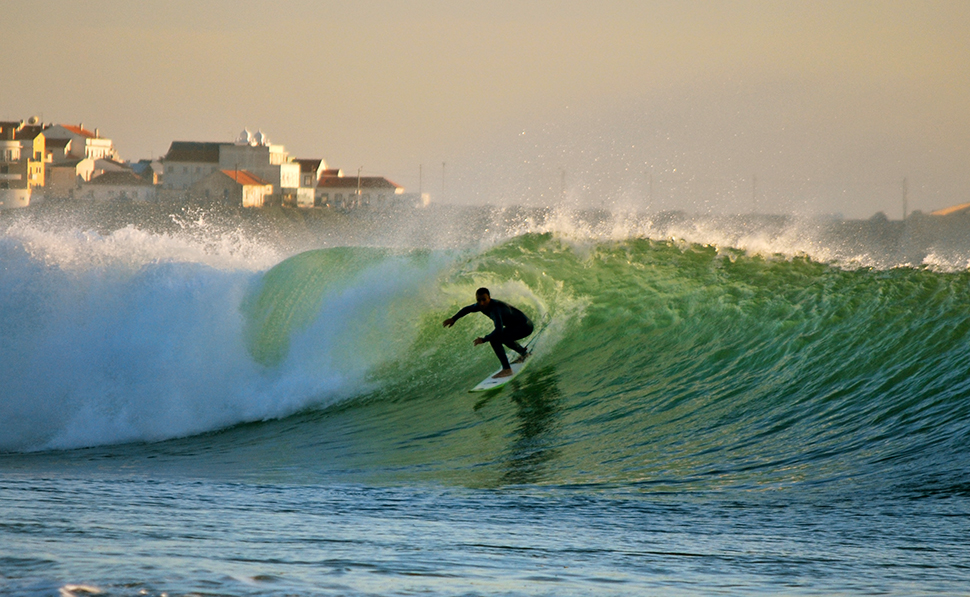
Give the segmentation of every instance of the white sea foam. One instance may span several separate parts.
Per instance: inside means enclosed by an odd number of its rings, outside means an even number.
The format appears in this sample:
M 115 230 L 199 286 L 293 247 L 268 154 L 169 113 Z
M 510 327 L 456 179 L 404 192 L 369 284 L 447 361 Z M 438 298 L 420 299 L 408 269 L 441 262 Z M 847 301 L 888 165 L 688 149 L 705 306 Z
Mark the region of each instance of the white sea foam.
M 277 366 L 269 369 L 253 361 L 244 338 L 244 316 L 239 307 L 262 274 L 261 270 L 278 259 L 272 250 L 153 234 L 129 227 L 107 235 L 26 228 L 10 231 L 0 241 L 0 451 L 57 449 L 188 436 L 244 422 L 285 416 L 306 407 L 335 401 L 364 390 L 368 369 L 402 351 L 409 341 L 407 322 L 422 303 L 421 290 L 440 265 L 439 261 L 409 268 L 391 259 L 366 272 L 351 287 L 329 294 L 312 328 L 295 332 L 289 356 Z
M 601 242 L 621 241 L 636 238 L 711 246 L 721 250 L 738 250 L 748 254 L 771 258 L 807 257 L 815 261 L 850 269 L 861 268 L 927 267 L 940 271 L 963 271 L 970 262 L 970 235 L 956 222 L 921 215 L 905 222 L 871 221 L 848 222 L 829 218 L 786 216 L 742 215 L 693 215 L 682 213 L 643 214 L 630 211 L 584 210 L 558 206 L 540 214 L 522 217 L 508 224 L 508 208 L 496 208 L 492 216 L 493 225 L 483 239 L 483 243 L 494 244 L 513 236 L 530 233 L 552 233 L 578 248 Z
M 131 225 L 106 233 L 78 227 L 37 222 L 29 218 L 12 224 L 3 232 L 3 238 L 12 241 L 19 241 L 25 251 L 35 260 L 66 270 L 78 270 L 109 267 L 118 268 L 137 268 L 146 264 L 166 261 L 197 263 L 221 269 L 235 269 L 258 270 L 270 267 L 281 259 L 281 253 L 270 245 L 249 239 L 240 230 L 226 230 L 207 224 L 204 219 L 183 223 L 181 233 L 153 233 Z

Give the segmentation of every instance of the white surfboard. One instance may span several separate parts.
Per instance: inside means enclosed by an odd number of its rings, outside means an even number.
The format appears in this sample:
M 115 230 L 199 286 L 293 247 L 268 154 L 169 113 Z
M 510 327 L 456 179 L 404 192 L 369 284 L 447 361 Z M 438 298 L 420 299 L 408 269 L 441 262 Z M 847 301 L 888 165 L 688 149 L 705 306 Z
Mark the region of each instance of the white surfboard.
M 473 388 L 468 392 L 482 392 L 497 389 L 503 386 L 513 379 L 535 358 L 531 354 L 524 362 L 516 363 L 512 362 L 513 359 L 518 359 L 520 355 L 514 352 L 510 360 L 510 366 L 512 370 L 512 375 L 500 378 L 493 377 L 503 369 L 500 368 Z

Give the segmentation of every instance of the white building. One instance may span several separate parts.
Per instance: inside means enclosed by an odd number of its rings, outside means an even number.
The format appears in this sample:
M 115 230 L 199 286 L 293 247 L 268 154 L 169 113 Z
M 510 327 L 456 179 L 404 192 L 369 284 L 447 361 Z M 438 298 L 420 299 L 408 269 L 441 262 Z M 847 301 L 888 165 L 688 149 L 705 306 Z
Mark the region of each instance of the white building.
M 50 140 L 70 140 L 70 145 L 66 153 L 71 157 L 77 159 L 89 158 L 94 159 L 120 159 L 111 140 L 101 137 L 98 129 L 91 131 L 84 128 L 83 123 L 78 125 L 52 125 L 44 129 L 45 137 Z
M 22 121 L 8 121 L 0 122 L 0 209 L 20 208 L 29 206 L 35 189 L 42 189 L 45 183 L 45 174 L 46 138 L 40 125 L 32 118 L 27 125 Z
M 277 201 L 287 204 L 296 204 L 301 172 L 300 164 L 290 157 L 283 145 L 271 145 L 268 138 L 260 132 L 252 134 L 247 130 L 243 130 L 236 142 L 220 146 L 219 166 L 220 170 L 246 170 L 263 180 L 273 185 Z
M 75 160 L 80 158 L 75 158 L 71 155 L 72 143 L 72 139 L 47 139 L 46 145 L 47 159 L 48 163 L 59 163 L 71 160 Z
M 128 169 L 121 171 L 108 171 L 93 178 L 89 181 L 81 183 L 80 188 L 75 197 L 79 199 L 102 202 L 111 201 L 126 201 L 147 202 L 155 200 L 155 186 L 150 182 L 138 176 Z
M 321 177 L 328 171 L 326 162 L 321 159 L 297 159 L 296 162 L 300 164 L 301 173 L 300 185 L 298 190 L 296 206 L 304 208 L 314 207 L 315 203 L 316 187 Z
M 47 164 L 46 182 L 45 197 L 62 199 L 73 198 L 83 183 L 90 180 L 95 175 L 95 160 L 87 158 L 83 159 L 74 159 Z
M 315 202 L 316 206 L 325 206 L 343 209 L 350 209 L 360 207 L 374 207 L 378 208 L 390 206 L 404 193 L 404 188 L 382 177 L 371 177 L 331 175 L 324 175 L 319 181 L 316 189 Z
M 31 190 L 27 183 L 28 174 L 26 160 L 21 158 L 21 143 L 13 139 L 0 139 L 0 210 L 6 209 L 27 207 L 30 202 Z
M 263 207 L 266 203 L 267 199 L 273 192 L 273 186 L 266 181 L 245 170 L 217 170 L 194 184 L 190 190 L 191 198 L 244 207 Z
M 247 171 L 260 180 L 273 186 L 272 197 L 265 201 L 296 205 L 301 181 L 301 165 L 291 158 L 282 145 L 272 145 L 262 132 L 252 134 L 245 129 L 235 143 L 197 142 L 174 141 L 162 162 L 164 166 L 163 188 L 166 199 L 185 199 L 190 195 L 189 190 L 198 182 L 218 171 Z
M 220 147 L 225 144 L 213 142 L 198 142 L 172 141 L 168 153 L 161 159 L 164 167 L 163 190 L 173 199 L 179 196 L 184 196 L 190 187 L 207 176 L 219 170 Z

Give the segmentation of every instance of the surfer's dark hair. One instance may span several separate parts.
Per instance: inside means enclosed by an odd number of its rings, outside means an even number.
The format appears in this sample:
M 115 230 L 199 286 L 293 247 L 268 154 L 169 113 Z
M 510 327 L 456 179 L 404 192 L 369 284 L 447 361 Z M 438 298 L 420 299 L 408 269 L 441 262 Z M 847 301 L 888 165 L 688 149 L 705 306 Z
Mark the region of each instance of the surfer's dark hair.
M 488 289 L 484 287 L 480 287 L 476 292 L 476 297 L 487 295 L 490 297 L 490 293 Z

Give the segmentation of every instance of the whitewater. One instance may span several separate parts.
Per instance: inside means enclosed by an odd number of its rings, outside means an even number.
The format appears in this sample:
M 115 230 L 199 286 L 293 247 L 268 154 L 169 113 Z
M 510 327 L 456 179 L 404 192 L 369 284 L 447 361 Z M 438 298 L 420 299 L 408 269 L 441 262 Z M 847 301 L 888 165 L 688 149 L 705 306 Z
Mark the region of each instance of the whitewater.
M 903 222 L 590 210 L 478 207 L 356 213 L 251 212 L 195 206 L 170 213 L 155 207 L 55 205 L 0 215 L 0 595 L 691 595 L 970 594 L 970 380 L 970 243 L 963 220 L 916 215 Z M 481 396 L 466 391 L 495 368 L 494 354 L 471 341 L 489 330 L 487 317 L 470 317 L 448 330 L 440 322 L 473 299 L 481 285 L 544 327 L 528 370 L 502 390 Z

